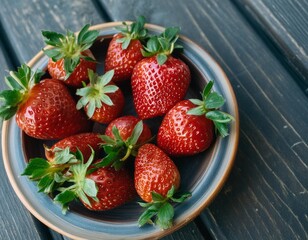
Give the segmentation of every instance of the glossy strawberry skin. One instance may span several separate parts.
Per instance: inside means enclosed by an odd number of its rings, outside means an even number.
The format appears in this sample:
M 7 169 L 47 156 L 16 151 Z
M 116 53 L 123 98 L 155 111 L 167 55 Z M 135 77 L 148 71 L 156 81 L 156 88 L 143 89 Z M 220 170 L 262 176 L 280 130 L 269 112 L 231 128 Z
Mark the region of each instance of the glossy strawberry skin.
M 91 155 L 92 152 L 91 149 L 92 148 L 96 154 L 95 153 L 95 157 L 98 155 L 101 150 L 100 145 L 102 142 L 101 138 L 100 138 L 98 133 L 91 132 L 87 133 L 83 133 L 75 135 L 70 136 L 61 140 L 56 143 L 50 148 L 45 148 L 45 155 L 47 160 L 52 161 L 54 156 L 54 152 L 52 151 L 56 148 L 59 148 L 64 149 L 69 146 L 71 152 L 76 152 L 78 148 L 79 149 L 83 155 L 85 161 L 87 161 Z
M 114 82 L 117 82 L 130 79 L 133 71 L 134 66 L 143 58 L 141 51 L 142 47 L 141 41 L 137 40 L 131 40 L 131 41 L 127 49 L 122 49 L 122 44 L 116 42 L 116 40 L 123 37 L 122 33 L 117 33 L 112 39 L 108 47 L 107 53 L 105 61 L 105 71 L 108 71 L 114 69 L 115 73 L 113 79 Z
M 162 122 L 158 132 L 157 141 L 158 146 L 164 150 L 168 154 L 172 156 L 187 156 L 196 154 L 205 150 L 210 146 L 213 140 L 214 136 L 214 125 L 212 121 L 208 119 L 203 115 L 199 116 L 187 114 L 187 111 L 195 107 L 196 107 L 191 101 L 187 100 L 183 100 L 175 105 L 165 116 Z
M 52 78 L 56 79 L 63 80 L 66 85 L 77 88 L 82 86 L 82 82 L 88 82 L 88 69 L 92 69 L 94 72 L 96 69 L 96 63 L 94 62 L 85 60 L 81 58 L 79 63 L 71 75 L 66 79 L 65 80 L 66 74 L 64 68 L 64 60 L 62 59 L 55 62 L 54 63 L 52 59 L 49 59 L 48 66 L 47 66 L 49 74 L 50 74 Z M 93 58 L 94 58 L 90 50 L 86 50 L 83 54 Z
M 182 61 L 171 56 L 169 56 L 167 61 L 162 65 L 157 64 L 156 56 L 141 60 L 135 67 L 132 76 L 132 84 L 133 100 L 137 113 L 141 119 L 146 119 L 158 116 L 162 116 L 178 102 L 184 98 L 188 89 L 190 82 L 190 71 L 187 65 Z
M 105 135 L 110 136 L 108 137 L 114 138 L 112 131 L 113 126 L 117 127 L 121 136 L 123 141 L 126 141 L 131 135 L 136 124 L 141 120 L 136 117 L 132 116 L 123 116 L 112 121 L 107 127 L 105 133 Z M 150 128 L 144 123 L 143 124 L 143 130 L 137 142 L 137 144 L 144 143 L 149 140 L 152 136 Z
M 151 192 L 154 191 L 162 195 L 162 196 L 166 196 L 167 192 L 171 189 L 172 185 L 174 185 L 175 189 L 178 189 L 180 184 L 180 174 L 176 166 L 172 160 L 159 148 L 153 144 L 144 144 L 139 150 L 135 160 L 135 171 L 134 175 L 135 181 L 135 187 L 138 194 L 143 200 L 147 202 L 151 202 L 152 200 Z
M 28 96 L 24 103 L 21 104 L 16 114 L 16 121 L 19 127 L 29 136 L 40 139 L 61 139 L 78 133 L 90 131 L 92 124 L 87 120 L 87 116 L 83 112 L 76 110 L 76 103 L 66 86 L 60 80 L 52 79 L 46 79 L 35 85 L 29 92 Z
M 125 99 L 123 94 L 120 88 L 116 91 L 116 92 L 107 94 L 110 98 L 113 103 L 114 104 L 110 106 L 104 103 L 102 103 L 102 107 L 100 108 L 95 109 L 93 116 L 92 115 L 91 120 L 104 124 L 107 124 L 118 117 L 122 112 L 124 107 L 125 101 Z M 86 112 L 88 108 L 88 104 L 85 108 Z M 112 81 L 111 84 L 113 84 Z
M 83 202 L 83 203 L 88 209 L 96 211 L 110 210 L 132 200 L 136 196 L 136 192 L 134 188 L 134 182 L 132 178 L 127 170 L 123 168 L 117 171 L 111 167 L 103 167 L 105 168 L 100 168 L 91 174 L 87 175 L 87 178 L 92 179 L 96 184 L 98 188 L 97 199 L 98 197 L 98 202 L 97 202 L 90 198 L 89 199 L 91 206 L 90 206 Z

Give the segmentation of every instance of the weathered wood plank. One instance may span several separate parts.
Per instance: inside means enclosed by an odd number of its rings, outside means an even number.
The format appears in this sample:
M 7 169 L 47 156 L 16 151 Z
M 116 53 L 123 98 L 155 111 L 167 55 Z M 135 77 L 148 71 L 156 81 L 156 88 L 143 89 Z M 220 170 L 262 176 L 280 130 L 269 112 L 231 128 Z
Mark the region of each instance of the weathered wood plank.
M 0 239 L 21 239 L 30 240 L 41 239 L 39 233 L 36 229 L 35 222 L 31 215 L 25 208 L 19 200 L 13 190 L 9 182 L 8 178 L 4 169 L 2 158 L 2 150 L 0 144 L 0 177 L 1 181 L 0 194 L 0 230 Z M 0 73 L 1 80 L 0 83 L 0 88 L 1 90 L 5 88 L 5 84 L 3 78 L 7 75 L 7 71 L 11 68 L 11 65 L 7 59 L 7 56 L 4 50 L 3 40 L 0 36 L 0 66 L 1 64 Z M 0 133 L 2 128 L 2 121 L 0 118 Z M 20 228 L 23 231 L 19 231 Z
M 41 34 L 41 30 L 52 30 L 60 32 L 65 32 L 68 28 L 72 31 L 78 31 L 85 23 L 96 24 L 106 21 L 100 17 L 99 13 L 91 2 L 85 0 L 73 1 L 56 0 L 54 1 L 37 1 L 33 0 L 17 1 L 5 0 L 1 2 L 0 17 L 4 30 L 11 42 L 12 48 L 16 50 L 16 55 L 20 62 L 27 62 L 39 51 L 45 46 Z
M 1 79 L 8 74 L 6 70 L 15 68 L 21 64 L 31 59 L 44 45 L 43 41 L 40 35 L 40 30 L 45 29 L 51 29 L 64 32 L 67 29 L 74 31 L 78 30 L 82 25 L 89 22 L 93 24 L 99 23 L 105 21 L 100 16 L 95 7 L 87 1 L 77 1 L 73 2 L 56 0 L 52 2 L 42 1 L 27 0 L 25 1 L 2 1 L 0 12 L 2 38 L 6 38 L 3 45 L 1 45 L 0 58 L 1 67 L 0 72 Z M 62 239 L 61 235 L 47 228 L 32 216 L 23 206 L 13 191 L 9 183 L 1 159 L 0 175 L 2 182 L 0 190 L 0 229 L 0 239 L 30 239 Z M 5 90 L 4 81 L 0 81 L 0 90 Z
M 277 47 L 278 53 L 277 57 L 286 62 L 297 75 L 296 80 L 304 91 L 308 94 L 308 35 L 307 30 L 308 8 L 308 1 L 282 1 L 260 0 L 233 0 L 239 8 L 246 16 L 249 21 L 260 31 L 266 36 L 266 40 Z
M 0 10 L 0 19 L 3 23 L 3 28 L 9 39 L 11 40 L 9 48 L 15 52 L 17 60 L 15 64 L 18 64 L 30 60 L 44 45 L 42 38 L 40 34 L 40 30 L 45 29 L 63 32 L 67 29 L 74 31 L 78 30 L 82 26 L 86 23 L 96 24 L 111 20 L 104 10 L 98 2 L 91 2 L 83 0 L 77 1 L 68 1 L 58 0 L 54 2 L 29 0 L 12 2 L 8 0 L 4 0 L 2 3 L 2 7 Z M 174 234 L 166 237 L 166 239 L 204 239 L 194 223 L 188 225 Z M 53 238 L 62 238 L 52 231 L 51 231 Z M 19 229 L 15 229 L 18 233 L 22 234 L 23 230 L 23 226 Z M 29 228 L 29 232 L 36 230 Z M 16 239 L 27 239 L 17 237 Z
M 117 20 L 134 20 L 137 15 L 144 15 L 149 22 L 165 26 L 176 25 L 182 27 L 182 33 L 203 46 L 220 64 L 227 74 L 234 88 L 239 103 L 241 122 L 241 134 L 238 154 L 233 171 L 227 183 L 218 197 L 201 215 L 215 239 L 295 239 L 307 239 L 308 235 L 307 206 L 308 194 L 307 190 L 308 140 L 307 127 L 308 101 L 304 93 L 295 82 L 294 78 L 277 59 L 276 56 L 233 4 L 228 1 L 189 1 L 143 1 L 129 0 L 122 6 L 111 0 L 101 0 L 108 10 L 110 16 Z

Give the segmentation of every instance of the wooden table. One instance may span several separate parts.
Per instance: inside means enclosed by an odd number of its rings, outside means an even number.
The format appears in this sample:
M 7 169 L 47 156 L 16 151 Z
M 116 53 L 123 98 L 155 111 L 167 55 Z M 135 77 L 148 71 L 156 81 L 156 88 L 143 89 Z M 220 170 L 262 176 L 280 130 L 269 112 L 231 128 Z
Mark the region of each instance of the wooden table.
M 187 36 L 199 44 L 212 55 L 225 71 L 235 91 L 239 106 L 240 116 L 240 139 L 238 152 L 234 167 L 228 180 L 218 196 L 206 210 L 194 221 L 164 239 L 308 239 L 308 146 L 308 30 L 308 1 L 240 0 L 168 0 L 145 1 L 131 0 L 122 1 L 110 0 L 89 1 L 85 0 L 66 1 L 62 0 L 45 1 L 29 0 L 2 0 L 0 10 L 0 47 L 1 79 L 7 74 L 7 69 L 12 70 L 31 59 L 44 45 L 39 30 L 48 29 L 63 32 L 67 29 L 77 30 L 86 23 L 97 24 L 110 21 L 135 20 L 135 16 L 144 15 L 149 22 L 164 26 L 180 26 L 182 34 Z M 8 181 L 2 161 L 0 161 L 1 186 L 0 191 L 0 239 L 24 240 L 29 239 L 63 239 L 63 237 L 49 229 L 33 218 L 17 198 Z M 3 79 L 0 83 L 1 90 L 6 88 Z

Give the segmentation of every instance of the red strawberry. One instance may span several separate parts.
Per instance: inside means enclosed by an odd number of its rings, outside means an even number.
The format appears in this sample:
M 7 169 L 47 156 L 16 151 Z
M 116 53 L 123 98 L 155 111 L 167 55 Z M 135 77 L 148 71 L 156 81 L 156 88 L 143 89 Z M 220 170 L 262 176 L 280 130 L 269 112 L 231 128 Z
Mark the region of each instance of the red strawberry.
M 152 202 L 152 197 L 151 193 L 154 191 L 166 197 L 168 191 L 174 186 L 176 191 L 179 187 L 180 183 L 180 174 L 176 166 L 170 158 L 159 148 L 152 144 L 144 144 L 139 150 L 135 160 L 135 187 L 138 194 L 144 201 L 148 202 Z
M 77 133 L 90 131 L 91 123 L 87 121 L 86 115 L 76 109 L 76 104 L 68 89 L 61 81 L 53 79 L 46 79 L 40 82 L 39 82 L 42 75 L 41 73 L 33 73 L 27 65 L 22 65 L 18 70 L 18 72 L 10 72 L 11 75 L 6 78 L 8 84 L 12 90 L 5 90 L 0 93 L 1 96 L 5 101 L 4 105 L 0 108 L 0 116 L 7 120 L 16 113 L 16 121 L 19 127 L 28 135 L 35 138 L 44 139 L 57 139 L 64 138 Z
M 118 130 L 120 136 L 123 141 L 126 141 L 130 136 L 131 138 L 134 129 L 137 124 L 137 123 L 141 120 L 136 117 L 132 116 L 123 116 L 112 121 L 107 127 L 105 131 L 105 135 L 109 136 L 111 138 L 115 139 L 115 137 L 112 131 L 114 130 L 112 130 L 115 126 Z M 137 144 L 141 144 L 147 142 L 152 136 L 150 128 L 145 124 L 143 122 L 143 130 L 141 134 L 138 139 Z
M 39 191 L 49 194 L 57 194 L 53 201 L 60 203 L 64 214 L 69 207 L 69 203 L 78 197 L 86 207 L 91 210 L 108 210 L 121 205 L 128 201 L 132 200 L 136 195 L 133 178 L 130 176 L 128 171 L 124 168 L 118 171 L 110 167 L 98 168 L 92 163 L 95 156 L 93 149 L 89 159 L 84 159 L 82 154 L 79 150 L 75 155 L 69 152 L 69 146 L 63 150 L 58 150 L 55 152 L 56 156 L 55 161 L 49 162 L 44 159 L 38 158 L 31 159 L 22 175 L 27 175 L 30 179 L 38 182 Z
M 129 26 L 124 22 L 124 28 L 120 28 L 121 33 L 115 34 L 112 39 L 108 47 L 107 53 L 105 61 L 105 71 L 108 71 L 114 69 L 115 73 L 114 76 L 113 81 L 118 82 L 116 81 L 130 80 L 134 67 L 143 57 L 141 50 L 143 47 L 140 41 L 146 37 L 147 33 L 146 29 L 144 29 L 145 20 L 142 16 L 137 19 L 138 20 Z
M 116 169 L 120 169 L 124 163 L 131 155 L 136 156 L 138 148 L 150 140 L 152 136 L 151 131 L 148 126 L 141 121 L 137 118 L 133 116 L 124 116 L 114 120 L 107 126 L 105 134 L 101 136 L 104 142 L 102 145 L 107 155 L 99 166 L 107 166 L 112 165 Z
M 176 202 L 182 202 L 191 194 L 185 194 L 178 198 L 174 195 L 180 184 L 180 174 L 175 164 L 163 151 L 153 144 L 144 144 L 139 150 L 135 160 L 135 171 L 134 175 L 135 181 L 135 187 L 138 194 L 143 200 L 147 202 L 146 204 L 142 203 L 140 205 L 148 208 L 141 216 L 139 219 L 139 223 L 141 226 L 149 221 L 153 216 L 158 215 L 155 223 L 164 229 L 171 227 L 174 212 L 173 208 L 169 202 L 170 200 Z
M 214 82 L 210 82 L 205 88 L 203 92 L 203 101 L 196 99 L 184 100 L 176 104 L 165 116 L 159 129 L 157 140 L 158 146 L 164 150 L 168 154 L 174 156 L 186 156 L 195 154 L 206 150 L 212 143 L 214 136 L 214 124 L 222 137 L 228 135 L 227 124 L 234 118 L 226 113 L 216 110 L 224 104 L 224 98 L 216 92 L 210 92 Z
M 82 96 L 81 97 L 77 104 L 77 109 L 85 108 L 88 117 L 97 122 L 104 123 L 108 123 L 120 115 L 123 109 L 125 100 L 122 91 L 116 86 L 111 82 L 114 72 L 113 70 L 107 72 L 103 75 L 99 76 L 89 69 L 89 75 L 90 83 L 86 86 L 76 91 L 76 95 Z
M 134 68 L 131 82 L 132 86 L 133 100 L 137 113 L 141 119 L 146 119 L 164 115 L 169 110 L 179 101 L 183 99 L 188 89 L 190 82 L 190 71 L 187 65 L 182 60 L 172 57 L 171 54 L 174 48 L 178 47 L 175 43 L 178 37 L 177 33 L 179 29 L 175 28 L 169 28 L 159 37 L 153 37 L 148 41 L 146 49 L 149 52 L 142 52 L 149 57 L 138 62 Z
M 92 132 L 90 133 L 83 133 L 71 136 L 63 139 L 54 144 L 51 148 L 44 146 L 45 148 L 45 155 L 48 161 L 53 161 L 55 155 L 54 150 L 59 149 L 64 149 L 68 147 L 69 147 L 69 151 L 74 153 L 79 149 L 83 155 L 85 160 L 86 160 L 90 157 L 92 152 L 91 149 L 92 148 L 96 154 L 100 152 L 100 145 L 102 142 L 101 138 L 100 138 L 98 133 L 94 133 Z
M 82 82 L 87 82 L 88 78 L 88 69 L 96 70 L 96 65 L 94 57 L 92 53 L 89 49 L 96 39 L 98 35 L 98 31 L 89 31 L 89 25 L 85 25 L 81 30 L 77 36 L 73 32 L 67 31 L 67 35 L 65 36 L 59 33 L 47 31 L 42 31 L 42 34 L 45 39 L 45 43 L 54 47 L 50 49 L 45 49 L 44 52 L 50 59 L 48 63 L 48 70 L 51 77 L 56 79 L 63 80 L 68 86 L 78 87 L 82 86 Z
M 88 209 L 97 211 L 102 210 L 108 210 L 112 209 L 132 200 L 136 196 L 136 192 L 134 188 L 134 182 L 132 178 L 127 170 L 123 168 L 117 171 L 111 167 L 102 167 L 93 172 L 86 176 L 87 179 L 93 180 L 98 188 L 97 194 L 95 198 L 88 198 L 89 202 L 85 202 L 81 197 L 81 200 Z

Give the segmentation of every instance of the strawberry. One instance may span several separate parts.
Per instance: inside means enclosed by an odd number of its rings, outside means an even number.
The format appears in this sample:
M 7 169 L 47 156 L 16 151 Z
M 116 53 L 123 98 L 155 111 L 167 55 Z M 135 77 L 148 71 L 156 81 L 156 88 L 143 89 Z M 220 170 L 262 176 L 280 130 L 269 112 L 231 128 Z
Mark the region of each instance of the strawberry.
M 30 160 L 22 175 L 27 176 L 32 180 L 38 182 L 39 191 L 52 195 L 56 195 L 54 201 L 60 204 L 64 214 L 69 208 L 69 203 L 78 198 L 89 210 L 108 210 L 121 205 L 133 199 L 136 195 L 134 187 L 134 182 L 128 171 L 124 168 L 118 171 L 110 167 L 100 168 L 93 167 L 92 163 L 94 158 L 94 153 L 93 148 L 89 159 L 85 159 L 79 150 L 75 153 L 69 152 L 69 147 L 62 149 L 58 148 L 55 152 L 56 156 L 53 162 L 49 162 L 41 158 L 35 158 Z
M 115 127 L 118 129 L 120 137 L 124 141 L 128 140 L 132 135 L 134 129 L 137 124 L 137 123 L 141 120 L 134 116 L 123 116 L 112 121 L 107 127 L 105 131 L 105 135 L 110 137 L 111 138 L 115 139 L 116 138 L 113 133 L 113 128 Z M 147 142 L 152 136 L 150 128 L 144 122 L 143 124 L 143 129 L 136 143 L 141 144 Z
M 43 49 L 44 52 L 50 59 L 47 67 L 48 71 L 52 78 L 62 80 L 68 85 L 74 87 L 81 87 L 83 82 L 88 81 L 88 69 L 95 71 L 96 67 L 96 63 L 93 55 L 89 48 L 90 48 L 98 36 L 99 32 L 95 30 L 91 31 L 89 29 L 90 24 L 86 24 L 80 31 L 77 36 L 72 32 L 68 30 L 66 36 L 59 33 L 48 31 L 42 31 L 45 43 L 53 47 L 54 48 Z
M 80 100 L 77 103 L 77 109 L 84 108 L 89 118 L 96 122 L 103 123 L 108 123 L 120 115 L 123 109 L 125 100 L 124 101 L 124 96 L 121 90 L 111 82 L 114 74 L 113 70 L 108 71 L 103 76 L 99 76 L 91 70 L 88 71 L 90 82 L 87 86 L 77 90 L 75 94 L 81 96 Z
M 102 142 L 101 138 L 100 138 L 98 133 L 94 133 L 93 132 L 89 133 L 83 133 L 75 135 L 70 136 L 59 141 L 49 148 L 45 145 L 44 144 L 45 152 L 45 156 L 48 161 L 53 161 L 55 156 L 55 149 L 64 149 L 68 147 L 69 147 L 70 152 L 71 152 L 75 153 L 78 149 L 82 153 L 85 159 L 89 158 L 91 154 L 91 148 L 96 152 L 94 153 L 99 153 L 100 151 L 100 145 Z
M 174 156 L 187 156 L 202 152 L 210 146 L 214 137 L 214 125 L 222 137 L 228 136 L 227 124 L 233 120 L 233 116 L 218 110 L 225 102 L 224 97 L 215 92 L 211 92 L 213 84 L 211 80 L 206 86 L 202 94 L 203 100 L 198 99 L 184 100 L 176 104 L 165 116 L 158 131 L 157 142 L 158 146 L 168 154 Z
M 174 214 L 174 210 L 169 201 L 178 202 L 182 202 L 192 194 L 186 193 L 179 197 L 175 195 L 176 191 L 179 187 L 180 183 L 180 174 L 174 162 L 158 147 L 152 144 L 144 144 L 139 150 L 135 160 L 135 170 L 134 175 L 135 183 L 135 187 L 138 194 L 146 203 L 140 203 L 141 206 L 149 208 L 139 217 L 139 223 L 141 226 L 148 222 L 151 222 L 151 217 L 157 216 L 155 223 L 159 226 L 164 229 L 171 227 Z
M 91 124 L 84 113 L 76 110 L 76 103 L 69 91 L 62 81 L 54 79 L 45 79 L 40 81 L 42 74 L 41 72 L 32 73 L 31 68 L 24 64 L 19 68 L 17 72 L 10 72 L 10 76 L 6 77 L 6 81 L 11 90 L 5 90 L 0 93 L 0 98 L 4 101 L 4 105 L 0 109 L 0 116 L 6 120 L 16 114 L 16 121 L 19 127 L 28 135 L 35 138 L 44 139 L 57 139 L 64 138 L 77 133 L 86 132 L 90 130 Z
M 85 201 L 81 198 L 81 200 L 86 207 L 91 210 L 108 210 L 112 209 L 132 200 L 132 199 L 136 197 L 136 192 L 134 186 L 134 182 L 127 169 L 123 168 L 119 170 L 115 170 L 114 168 L 110 167 L 102 167 L 91 173 L 86 176 L 87 179 L 93 180 L 98 188 L 96 198 L 88 198 L 89 202 Z
M 175 48 L 180 48 L 180 46 L 175 44 L 178 38 L 178 28 L 167 28 L 161 35 L 150 38 L 143 54 L 148 57 L 138 62 L 134 68 L 131 81 L 134 104 L 138 115 L 142 119 L 146 119 L 164 115 L 169 110 L 179 101 L 183 99 L 189 87 L 191 77 L 189 67 L 181 60 L 170 56 Z
M 107 54 L 105 60 L 105 71 L 108 71 L 114 69 L 115 73 L 114 76 L 113 81 L 118 82 L 116 81 L 130 80 L 134 67 L 143 57 L 141 50 L 143 47 L 141 42 L 147 35 L 147 31 L 144 27 L 145 21 L 144 17 L 140 16 L 137 21 L 133 23 L 129 26 L 124 22 L 124 28 L 122 27 L 118 28 L 121 32 L 114 35 L 108 47 Z
M 136 156 L 138 148 L 142 145 L 151 140 L 152 136 L 150 128 L 145 124 L 137 118 L 133 116 L 123 116 L 112 121 L 107 127 L 104 135 L 101 136 L 104 143 L 102 145 L 107 155 L 99 166 L 107 166 L 112 165 L 116 169 L 120 169 L 125 161 L 127 159 L 131 156 Z

